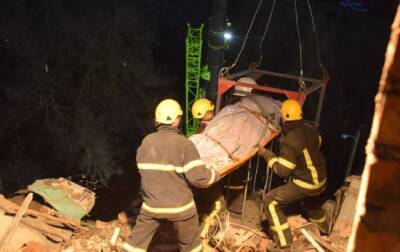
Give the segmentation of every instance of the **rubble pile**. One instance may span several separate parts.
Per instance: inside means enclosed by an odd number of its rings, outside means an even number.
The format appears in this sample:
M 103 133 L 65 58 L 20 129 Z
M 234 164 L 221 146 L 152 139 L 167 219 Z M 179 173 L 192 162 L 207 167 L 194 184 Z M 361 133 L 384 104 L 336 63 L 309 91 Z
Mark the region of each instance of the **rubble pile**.
M 64 252 L 71 251 L 98 251 L 109 252 L 114 251 L 110 244 L 110 242 L 114 229 L 118 227 L 121 229 L 119 239 L 124 240 L 130 235 L 131 229 L 127 223 L 122 223 L 118 220 L 113 221 L 109 222 L 103 222 L 98 220 L 94 223 L 85 223 L 89 226 L 85 231 L 73 236 L 70 241 L 62 245 Z
M 131 226 L 135 221 L 128 218 L 125 213 L 120 213 L 115 220 L 109 222 L 97 221 L 82 221 L 78 218 L 73 218 L 54 209 L 60 209 L 66 213 L 74 215 L 72 210 L 74 205 L 66 199 L 71 199 L 75 202 L 88 202 L 93 205 L 92 199 L 87 197 L 90 193 L 85 190 L 80 190 L 85 197 L 80 197 L 74 188 L 77 186 L 61 179 L 62 185 L 68 185 L 68 191 L 74 193 L 73 197 L 68 196 L 61 199 L 62 205 L 53 206 L 59 203 L 54 198 L 50 199 L 52 208 L 33 200 L 32 192 L 26 195 L 7 199 L 0 193 L 0 251 L 48 252 L 59 251 L 66 252 L 99 251 L 107 252 L 116 251 L 110 244 L 113 233 L 118 227 L 119 231 L 118 242 L 125 241 L 131 233 Z M 294 241 L 290 251 L 345 251 L 352 229 L 352 219 L 354 215 L 354 202 L 358 192 L 359 184 L 359 177 L 351 177 L 348 181 L 348 185 L 337 191 L 336 202 L 332 201 L 325 205 L 331 225 L 331 231 L 329 235 L 321 233 L 317 225 L 311 223 L 299 215 L 288 217 L 288 223 L 293 233 Z M 210 245 L 206 251 L 239 251 L 244 252 L 255 251 L 281 251 L 271 239 L 263 232 L 264 228 L 251 227 L 241 224 L 239 220 L 226 214 L 217 218 L 214 227 L 209 230 L 208 237 Z M 155 236 L 148 251 L 178 251 L 179 249 L 172 223 L 162 223 L 159 231 Z M 91 211 L 85 204 L 76 204 L 79 208 L 79 213 L 84 209 Z M 45 185 L 53 184 L 58 190 L 60 184 L 53 180 Z M 51 197 L 48 193 L 46 197 Z
M 121 228 L 120 239 L 126 239 L 130 234 L 131 229 L 126 218 L 122 215 L 116 220 L 109 222 L 103 222 L 98 220 L 94 222 L 82 222 L 61 215 L 57 212 L 43 205 L 42 205 L 39 211 L 31 209 L 28 209 L 18 225 L 18 228 L 8 245 L 6 251 L 42 252 L 63 251 L 67 252 L 92 251 L 101 251 L 105 252 L 112 251 L 109 243 L 114 229 L 117 227 Z M 0 221 L 2 224 L 0 230 L 0 236 L 3 236 L 5 229 L 15 217 L 16 212 L 20 207 L 16 204 L 0 195 Z M 36 201 L 35 206 L 40 205 Z
M 267 251 L 267 248 L 272 241 L 259 229 L 254 230 L 238 224 L 226 221 L 222 223 L 222 229 L 214 235 L 213 234 L 211 242 L 217 250 L 222 251 L 240 251 L 244 252 L 251 251 Z
M 239 224 L 234 220 L 230 221 L 225 219 L 226 220 L 221 221 L 221 226 L 216 234 L 214 234 L 210 240 L 214 247 L 221 251 L 231 252 L 246 252 L 251 251 L 255 252 L 270 251 L 287 251 L 285 250 L 281 250 L 266 234 L 261 231 L 263 229 L 251 229 L 245 226 Z M 341 225 L 341 228 L 334 230 L 331 234 L 327 235 L 322 234 L 316 225 L 308 221 L 299 215 L 288 217 L 288 222 L 293 234 L 293 244 L 290 251 L 319 251 L 312 244 L 308 238 L 303 234 L 304 230 L 308 235 L 314 241 L 325 251 L 331 251 L 340 252 L 345 250 L 351 230 L 351 226 L 347 224 Z

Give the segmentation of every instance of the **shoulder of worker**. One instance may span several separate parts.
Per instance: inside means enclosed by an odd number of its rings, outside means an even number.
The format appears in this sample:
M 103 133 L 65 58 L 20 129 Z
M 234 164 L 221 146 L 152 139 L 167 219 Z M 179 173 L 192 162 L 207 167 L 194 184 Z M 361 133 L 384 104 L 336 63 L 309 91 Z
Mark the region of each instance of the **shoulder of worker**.
M 306 146 L 312 145 L 315 143 L 319 143 L 320 139 L 320 135 L 318 129 L 313 125 L 303 121 L 292 121 L 294 122 L 289 122 L 284 125 L 283 134 L 281 141 L 300 149 L 304 148 Z
M 320 134 L 320 133 L 317 127 L 316 127 L 310 123 L 302 121 L 300 122 L 301 126 L 299 126 L 299 130 L 303 133 L 301 134 L 305 136 L 309 139 L 314 137 L 318 138 Z
M 151 133 L 144 137 L 142 144 L 159 144 L 163 143 L 164 144 L 168 144 L 168 142 L 164 142 L 168 140 L 171 141 L 172 139 L 175 145 L 177 140 L 178 142 L 182 141 L 185 142 L 186 138 L 185 137 L 179 129 L 166 125 L 162 125 L 156 128 L 158 129 L 155 132 Z
M 296 132 L 313 132 L 318 133 L 318 129 L 316 127 L 309 123 L 302 120 L 298 120 L 300 121 L 296 121 L 286 122 L 283 127 L 283 134 L 285 135 Z
M 283 143 L 291 146 L 297 148 L 301 149 L 307 135 L 307 128 L 308 128 L 304 123 L 303 121 L 290 121 L 292 122 L 287 122 L 283 125 L 282 136 L 280 139 L 281 144 Z

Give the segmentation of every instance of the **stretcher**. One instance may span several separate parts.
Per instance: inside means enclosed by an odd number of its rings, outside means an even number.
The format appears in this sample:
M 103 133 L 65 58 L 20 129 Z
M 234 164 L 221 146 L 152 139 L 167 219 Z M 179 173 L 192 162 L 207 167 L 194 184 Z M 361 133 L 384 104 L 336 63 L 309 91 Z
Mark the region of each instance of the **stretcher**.
M 227 175 L 240 168 L 241 167 L 253 157 L 258 152 L 259 148 L 258 146 L 255 146 L 250 149 L 246 155 L 241 158 L 236 160 L 232 163 L 224 167 L 217 169 L 217 171 L 221 177 L 225 177 Z M 260 145 L 264 146 L 266 145 L 279 135 L 280 131 L 273 131 L 269 136 L 263 139 L 260 143 Z

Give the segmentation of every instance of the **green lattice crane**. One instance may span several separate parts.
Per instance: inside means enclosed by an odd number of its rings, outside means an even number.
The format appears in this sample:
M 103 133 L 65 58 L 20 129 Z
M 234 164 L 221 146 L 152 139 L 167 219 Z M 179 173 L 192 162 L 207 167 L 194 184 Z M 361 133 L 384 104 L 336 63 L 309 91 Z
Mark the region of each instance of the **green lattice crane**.
M 201 24 L 199 28 L 193 28 L 188 22 L 187 27 L 187 34 L 185 42 L 186 44 L 186 65 L 185 88 L 185 119 L 186 135 L 188 136 L 192 135 L 196 131 L 198 124 L 198 120 L 192 117 L 191 108 L 193 104 L 198 98 L 202 98 L 204 96 L 204 92 L 200 85 L 200 78 L 205 76 L 207 79 L 207 70 L 205 67 L 205 71 L 202 71 L 201 65 L 202 49 L 202 35 L 204 24 Z

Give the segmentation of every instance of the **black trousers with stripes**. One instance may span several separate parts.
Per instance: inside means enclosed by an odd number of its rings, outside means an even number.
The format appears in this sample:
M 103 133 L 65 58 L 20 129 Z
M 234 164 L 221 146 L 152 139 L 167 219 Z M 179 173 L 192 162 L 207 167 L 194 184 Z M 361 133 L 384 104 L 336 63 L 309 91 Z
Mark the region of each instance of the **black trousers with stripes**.
M 152 238 L 158 229 L 161 221 L 167 221 L 172 222 L 174 226 L 181 251 L 185 252 L 194 250 L 195 251 L 200 249 L 201 244 L 199 223 L 197 214 L 187 219 L 181 220 L 162 220 L 153 218 L 140 213 L 137 218 L 135 226 L 133 227 L 131 236 L 125 241 L 133 247 L 144 250 L 147 250 Z
M 246 176 L 247 170 L 243 167 L 235 171 L 230 174 L 231 178 L 230 180 L 230 184 L 228 184 L 228 180 L 225 180 L 225 190 L 229 190 L 228 196 L 226 200 L 227 205 L 227 209 L 231 212 L 238 214 L 241 214 L 242 210 L 244 197 L 245 197 L 244 192 Z
M 317 225 L 325 225 L 327 220 L 324 220 L 325 212 L 321 207 L 323 202 L 320 196 L 324 188 L 320 189 L 317 191 L 311 191 L 307 193 L 291 182 L 272 190 L 265 196 L 264 200 L 265 206 L 264 210 L 267 217 L 268 222 L 274 241 L 278 243 L 282 247 L 291 246 L 293 239 L 291 230 L 287 222 L 287 219 L 282 209 L 283 208 L 293 203 L 302 202 L 310 220 L 320 221 Z
M 226 208 L 226 204 L 223 193 L 221 184 L 220 183 L 216 183 L 205 189 L 194 188 L 194 195 L 195 195 L 194 199 L 196 203 L 196 207 L 201 220 L 204 216 L 207 216 L 212 212 L 215 210 L 215 206 L 217 201 L 221 202 L 220 203 L 220 207 L 219 211 L 222 212 L 227 209 Z

